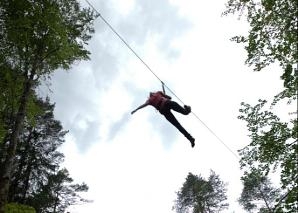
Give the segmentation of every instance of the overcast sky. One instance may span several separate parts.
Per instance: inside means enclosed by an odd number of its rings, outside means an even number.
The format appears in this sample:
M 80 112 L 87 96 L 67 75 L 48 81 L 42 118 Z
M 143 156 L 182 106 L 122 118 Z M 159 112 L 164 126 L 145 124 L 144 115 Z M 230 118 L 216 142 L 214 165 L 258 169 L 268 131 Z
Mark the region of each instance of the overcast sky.
M 230 206 L 226 212 L 243 212 L 237 202 L 241 192 L 241 185 L 238 158 L 234 155 L 249 142 L 245 123 L 237 119 L 240 103 L 244 101 L 253 104 L 260 98 L 271 98 L 281 89 L 282 83 L 279 79 L 280 73 L 271 71 L 253 72 L 251 67 L 245 66 L 246 53 L 243 46 L 229 41 L 231 37 L 240 34 L 244 35 L 249 31 L 245 20 L 237 20 L 237 16 L 221 17 L 225 1 L 181 0 L 113 0 L 105 1 L 89 0 L 93 5 L 150 67 L 183 102 L 191 106 L 193 111 L 200 119 L 191 114 L 187 116 L 175 114 L 181 123 L 196 139 L 196 146 L 192 148 L 186 138 L 151 107 L 144 108 L 133 115 L 129 113 L 146 100 L 150 91 L 161 90 L 161 85 L 158 80 L 105 24 L 99 17 L 95 22 L 95 33 L 88 46 L 91 53 L 91 60 L 74 64 L 70 71 L 59 70 L 52 76 L 50 97 L 52 102 L 56 103 L 55 116 L 69 132 L 62 150 L 66 157 L 64 165 L 76 182 L 86 182 L 90 189 L 83 197 L 93 200 L 93 203 L 69 208 L 71 213 L 173 213 L 172 207 L 176 198 L 176 193 L 182 185 L 189 172 L 207 178 L 212 168 L 224 182 L 228 182 L 228 202 Z M 225 147 L 201 122 L 202 120 L 229 148 Z M 48 91 L 44 90 L 42 95 L 47 95 Z M 82 1 L 82 5 L 87 6 L 86 2 Z M 167 90 L 168 95 L 173 95 Z

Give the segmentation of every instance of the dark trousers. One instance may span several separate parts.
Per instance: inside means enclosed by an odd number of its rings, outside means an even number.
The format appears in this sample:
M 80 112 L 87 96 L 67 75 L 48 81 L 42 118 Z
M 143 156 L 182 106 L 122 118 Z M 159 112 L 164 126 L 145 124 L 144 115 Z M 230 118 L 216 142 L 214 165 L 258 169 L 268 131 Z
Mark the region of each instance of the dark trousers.
M 186 138 L 190 140 L 192 137 L 182 126 L 175 117 L 172 113 L 171 110 L 173 110 L 182 114 L 186 115 L 189 113 L 185 108 L 181 106 L 177 103 L 173 101 L 167 101 L 164 105 L 162 109 L 160 109 L 160 113 L 164 115 L 166 119 L 180 131 Z

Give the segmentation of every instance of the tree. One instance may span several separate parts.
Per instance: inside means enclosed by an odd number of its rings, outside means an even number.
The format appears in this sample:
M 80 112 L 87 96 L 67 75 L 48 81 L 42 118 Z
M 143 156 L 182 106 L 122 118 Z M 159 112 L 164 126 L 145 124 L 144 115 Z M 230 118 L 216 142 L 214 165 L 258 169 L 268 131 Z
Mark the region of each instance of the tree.
M 94 13 L 87 9 L 81 9 L 76 0 L 49 0 L 39 1 L 35 0 L 31 1 L 27 0 L 22 1 L 16 0 L 0 1 L 0 36 L 1 40 L 0 45 L 0 66 L 4 66 L 17 73 L 20 73 L 23 79 L 21 86 L 22 90 L 20 96 L 17 100 L 17 108 L 12 125 L 11 131 L 8 131 L 6 136 L 1 138 L 7 138 L 8 147 L 5 154 L 5 160 L 1 169 L 0 182 L 0 213 L 4 213 L 4 206 L 7 199 L 12 168 L 14 158 L 19 136 L 21 130 L 30 96 L 42 77 L 46 76 L 58 68 L 68 69 L 73 62 L 77 60 L 88 59 L 89 52 L 85 48 L 87 41 L 91 38 L 90 34 L 93 33 L 92 22 L 95 18 Z M 0 122 L 2 126 L 4 122 Z
M 14 203 L 10 203 L 5 206 L 5 213 L 17 213 L 15 212 L 20 213 L 20 212 L 23 213 L 36 213 L 36 211 L 32 207 L 20 204 Z
M 247 124 L 251 140 L 250 144 L 239 151 L 241 156 L 240 164 L 242 169 L 249 171 L 261 171 L 261 177 L 267 177 L 278 169 L 280 172 L 281 196 L 274 207 L 276 211 L 285 212 L 283 211 L 298 212 L 298 171 L 297 167 L 298 153 L 298 131 L 297 112 L 289 112 L 289 117 L 283 122 L 274 111 L 274 107 L 286 100 L 287 104 L 291 104 L 295 99 L 297 104 L 297 95 L 298 77 L 297 73 L 298 53 L 297 49 L 298 37 L 298 7 L 297 0 L 264 0 L 260 1 L 254 0 L 229 0 L 224 15 L 238 13 L 242 16 L 245 15 L 250 25 L 250 29 L 247 37 L 243 36 L 235 36 L 232 40 L 246 45 L 245 48 L 248 54 L 246 64 L 254 66 L 254 71 L 259 71 L 273 63 L 279 63 L 282 73 L 281 77 L 284 87 L 283 91 L 276 95 L 267 110 L 267 100 L 259 100 L 258 104 L 254 106 L 246 103 L 241 103 L 240 114 L 239 119 L 244 120 Z M 293 119 L 292 115 L 296 115 Z
M 244 43 L 248 55 L 246 62 L 249 66 L 254 66 L 254 71 L 259 71 L 273 63 L 278 62 L 283 70 L 281 77 L 284 83 L 285 90 L 280 93 L 277 97 L 295 99 L 297 98 L 297 91 L 298 79 L 297 71 L 298 53 L 297 49 L 298 37 L 297 38 L 298 28 L 297 24 L 298 20 L 298 7 L 297 0 L 228 0 L 226 7 L 227 8 L 223 15 L 234 14 L 238 12 L 241 16 L 246 15 L 247 20 L 250 25 L 250 29 L 247 37 L 243 36 L 236 36 L 231 39 L 239 43 Z
M 25 122 L 29 119 L 25 118 L 24 127 L 19 137 L 19 142 L 16 151 L 14 163 L 14 169 L 12 170 L 11 187 L 10 186 L 8 201 L 13 202 L 26 204 L 35 208 L 37 212 L 60 212 L 70 205 L 87 202 L 79 196 L 77 192 L 87 191 L 89 187 L 85 184 L 73 184 L 68 172 L 66 169 L 59 169 L 60 165 L 64 159 L 64 155 L 58 151 L 59 147 L 64 143 L 64 138 L 67 132 L 63 130 L 62 126 L 59 121 L 54 119 L 54 105 L 49 102 L 49 99 L 44 100 L 40 99 L 36 99 L 36 104 L 39 108 L 41 112 L 35 118 L 35 122 Z
M 279 168 L 280 172 L 281 190 L 284 194 L 280 199 L 278 203 L 282 209 L 284 208 L 295 211 L 298 211 L 298 201 L 297 203 L 298 189 L 297 177 L 298 172 L 297 163 L 298 150 L 297 137 L 298 127 L 297 118 L 288 123 L 280 121 L 279 117 L 272 112 L 263 110 L 264 106 L 267 102 L 264 100 L 260 100 L 256 106 L 252 106 L 242 103 L 243 108 L 239 110 L 242 114 L 238 117 L 247 122 L 247 126 L 250 133 L 251 143 L 239 151 L 241 156 L 240 164 L 242 169 L 246 169 L 250 170 L 256 168 L 256 170 L 261 171 L 263 176 L 266 176 L 272 172 Z
M 276 211 L 275 206 L 278 201 L 280 197 L 280 191 L 272 186 L 271 182 L 267 177 L 262 175 L 262 172 L 253 169 L 252 171 L 246 172 L 242 178 L 241 178 L 244 186 L 240 197 L 239 202 L 247 211 L 252 212 L 252 210 L 258 209 L 258 212 L 263 213 L 267 212 L 268 213 L 272 213 Z
M 177 213 L 208 213 L 217 212 L 222 210 L 228 207 L 228 204 L 223 202 L 227 199 L 226 192 L 226 184 L 221 181 L 218 175 L 217 176 L 212 170 L 209 177 L 208 180 L 206 180 L 200 176 L 194 175 L 191 173 L 189 173 L 181 189 L 177 194 L 177 199 L 175 203 L 174 209 L 176 209 Z
M 21 73 L 16 72 L 11 69 L 8 64 L 0 64 L 0 91 L 1 89 L 0 98 L 0 145 L 6 141 L 5 136 L 7 137 L 8 133 L 12 128 L 12 121 L 14 118 L 15 113 L 16 115 L 17 105 L 17 101 L 20 97 L 20 96 L 22 89 L 23 77 L 19 74 Z
M 46 183 L 42 184 L 38 190 L 28 197 L 27 203 L 32 206 L 36 209 L 36 213 L 54 213 L 65 212 L 66 208 L 71 205 L 87 202 L 88 201 L 83 199 L 76 193 L 81 192 L 88 191 L 88 187 L 85 183 L 79 184 L 72 184 L 73 179 L 69 177 L 69 172 L 65 169 L 61 169 L 55 174 L 50 174 L 47 178 Z
M 19 137 L 19 142 L 16 151 L 14 162 L 14 168 L 12 171 L 11 185 L 9 195 L 9 201 L 14 202 L 25 203 L 26 197 L 31 193 L 35 191 L 39 182 L 46 181 L 48 175 L 55 172 L 64 159 L 64 155 L 57 150 L 64 142 L 64 137 L 68 131 L 63 130 L 62 126 L 59 121 L 55 120 L 53 112 L 54 110 L 54 105 L 50 103 L 48 98 L 44 101 L 40 99 L 36 99 L 36 104 L 39 108 L 41 112 L 38 116 L 35 116 L 35 121 L 29 123 L 26 115 L 22 131 Z

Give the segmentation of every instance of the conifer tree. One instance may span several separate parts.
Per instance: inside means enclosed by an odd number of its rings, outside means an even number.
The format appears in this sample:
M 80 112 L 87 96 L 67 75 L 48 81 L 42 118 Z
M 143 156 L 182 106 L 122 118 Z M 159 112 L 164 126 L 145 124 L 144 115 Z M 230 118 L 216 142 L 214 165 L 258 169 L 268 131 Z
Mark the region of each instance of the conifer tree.
M 179 213 L 213 213 L 218 212 L 228 207 L 228 204 L 225 202 L 227 198 L 226 193 L 227 189 L 226 188 L 226 184 L 222 181 L 220 179 L 218 175 L 216 175 L 214 171 L 211 171 L 209 178 L 207 180 L 200 176 L 194 175 L 191 173 L 189 173 L 181 189 L 177 194 L 177 199 L 175 203 L 174 209 Z

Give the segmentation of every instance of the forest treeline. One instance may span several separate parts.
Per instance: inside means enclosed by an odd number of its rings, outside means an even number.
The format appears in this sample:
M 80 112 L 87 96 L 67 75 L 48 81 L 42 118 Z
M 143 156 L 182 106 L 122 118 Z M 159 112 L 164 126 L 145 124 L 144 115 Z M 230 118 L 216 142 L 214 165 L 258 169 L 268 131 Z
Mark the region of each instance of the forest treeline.
M 5 0 L 0 2 L 0 90 L 0 209 L 0 213 L 17 211 L 42 213 L 51 212 L 63 212 L 68 206 L 88 201 L 80 197 L 79 193 L 89 190 L 85 183 L 78 184 L 74 183 L 66 168 L 61 168 L 60 166 L 65 156 L 58 150 L 63 143 L 66 132 L 59 121 L 55 120 L 53 114 L 54 106 L 49 99 L 41 99 L 36 93 L 36 88 L 57 69 L 68 69 L 75 61 L 88 59 L 90 53 L 85 49 L 94 31 L 93 26 L 94 14 L 90 9 L 82 8 L 76 0 L 45 0 L 41 1 L 17 0 Z

